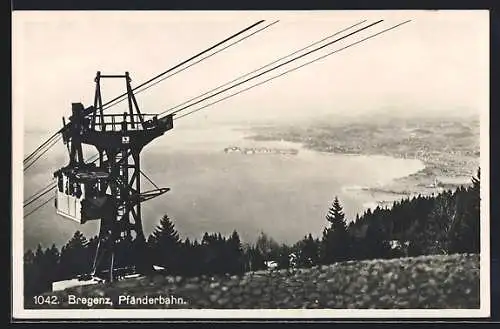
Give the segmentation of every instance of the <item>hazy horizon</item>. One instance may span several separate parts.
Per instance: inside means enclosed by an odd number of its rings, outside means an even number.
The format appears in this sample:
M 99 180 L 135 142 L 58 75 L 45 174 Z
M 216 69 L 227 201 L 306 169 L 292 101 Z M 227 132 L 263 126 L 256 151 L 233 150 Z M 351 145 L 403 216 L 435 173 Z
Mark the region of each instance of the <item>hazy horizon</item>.
M 267 19 L 261 26 L 279 20 L 275 25 L 170 78 L 137 96 L 141 111 L 148 113 L 157 113 L 347 27 L 363 20 L 368 20 L 362 26 L 380 19 L 385 21 L 276 71 L 280 73 L 286 68 L 298 65 L 388 27 L 407 20 L 411 22 L 393 30 L 222 102 L 179 121 L 178 126 L 192 126 L 213 123 L 297 122 L 318 117 L 337 115 L 349 117 L 364 116 L 382 111 L 387 115 L 452 115 L 458 112 L 478 113 L 488 104 L 489 44 L 487 11 L 366 11 L 278 12 L 13 12 L 13 104 L 15 110 L 24 112 L 24 129 L 38 129 L 53 131 L 60 128 L 62 116 L 69 116 L 71 102 L 82 102 L 87 106 L 93 103 L 95 85 L 93 79 L 98 69 L 105 74 L 119 74 L 130 71 L 133 86 L 138 84 L 259 20 Z M 123 92 L 123 83 L 105 80 L 102 87 L 104 101 Z M 118 105 L 116 112 L 123 111 Z

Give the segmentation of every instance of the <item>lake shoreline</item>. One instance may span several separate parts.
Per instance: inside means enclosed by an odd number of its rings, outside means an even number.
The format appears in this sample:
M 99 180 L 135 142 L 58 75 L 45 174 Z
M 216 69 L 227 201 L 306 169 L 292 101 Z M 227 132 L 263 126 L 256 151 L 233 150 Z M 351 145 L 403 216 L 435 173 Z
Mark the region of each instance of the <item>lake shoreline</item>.
M 400 152 L 394 151 L 389 148 L 384 149 L 372 148 L 361 149 L 355 152 L 347 147 L 326 145 L 310 137 L 305 138 L 299 134 L 291 137 L 279 133 L 274 137 L 272 133 L 266 134 L 258 131 L 258 129 L 247 129 L 248 136 L 244 137 L 247 139 L 260 142 L 277 141 L 282 141 L 295 144 L 305 149 L 320 153 L 333 154 L 349 156 L 383 156 L 390 157 L 394 159 L 417 160 L 423 164 L 422 168 L 416 171 L 404 176 L 396 178 L 389 184 L 382 186 L 363 186 L 358 188 L 358 190 L 368 193 L 375 198 L 374 202 L 366 205 L 365 208 L 372 208 L 378 206 L 390 208 L 395 201 L 420 195 L 429 196 L 437 194 L 446 190 L 454 190 L 462 186 L 469 186 L 471 183 L 472 174 L 451 172 L 447 175 L 446 165 L 437 161 L 431 161 L 424 156 L 415 156 L 410 158 L 403 156 Z M 381 196 L 393 195 L 388 199 Z

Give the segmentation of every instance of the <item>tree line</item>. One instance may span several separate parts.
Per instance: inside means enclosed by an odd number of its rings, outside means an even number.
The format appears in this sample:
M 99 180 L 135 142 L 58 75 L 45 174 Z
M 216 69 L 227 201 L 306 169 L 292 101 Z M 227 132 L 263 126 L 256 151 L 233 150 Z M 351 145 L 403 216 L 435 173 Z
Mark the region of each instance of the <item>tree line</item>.
M 131 253 L 135 242 L 126 238 L 118 244 L 115 253 L 115 267 L 125 267 L 134 264 L 141 258 L 146 257 L 149 264 L 154 264 L 168 274 L 183 276 L 238 274 L 267 268 L 266 261 L 274 261 L 278 268 L 305 267 L 330 264 L 343 261 L 437 254 L 468 253 L 480 253 L 480 170 L 473 179 L 471 186 L 458 188 L 454 191 L 448 190 L 432 196 L 418 196 L 397 201 L 389 208 L 369 209 L 351 221 L 346 218 L 340 200 L 335 197 L 326 215 L 326 225 L 320 237 L 314 237 L 309 233 L 293 245 L 280 244 L 262 231 L 254 243 L 243 243 L 235 230 L 228 236 L 206 232 L 200 240 L 181 239 L 171 219 L 165 214 L 147 240 L 145 253 Z M 44 250 L 40 245 L 35 251 L 29 250 L 24 254 L 24 273 L 25 295 L 30 296 L 51 290 L 52 282 L 72 278 L 89 272 L 97 245 L 97 236 L 89 240 L 78 230 L 60 251 L 55 245 Z

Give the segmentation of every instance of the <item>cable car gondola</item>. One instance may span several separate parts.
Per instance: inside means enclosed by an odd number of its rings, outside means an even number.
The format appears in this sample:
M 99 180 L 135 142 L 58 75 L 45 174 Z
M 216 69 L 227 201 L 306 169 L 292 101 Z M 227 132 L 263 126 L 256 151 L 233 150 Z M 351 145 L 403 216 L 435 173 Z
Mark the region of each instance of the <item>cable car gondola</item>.
M 82 224 L 89 220 L 95 220 L 104 218 L 112 209 L 111 200 L 110 195 L 106 194 L 104 189 L 109 179 L 109 173 L 98 170 L 95 165 L 88 164 L 84 166 L 75 167 L 67 166 L 55 172 L 54 176 L 57 180 L 57 185 L 55 203 L 56 213 L 62 216 Z

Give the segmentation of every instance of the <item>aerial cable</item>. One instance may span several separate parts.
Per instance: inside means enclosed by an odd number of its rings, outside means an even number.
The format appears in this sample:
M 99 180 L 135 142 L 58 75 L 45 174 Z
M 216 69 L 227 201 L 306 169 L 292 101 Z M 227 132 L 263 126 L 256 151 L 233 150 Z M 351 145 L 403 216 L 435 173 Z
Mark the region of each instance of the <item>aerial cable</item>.
M 49 188 L 47 189 L 42 193 L 36 197 L 32 197 L 28 202 L 23 205 L 23 208 L 29 205 L 37 200 L 41 197 L 52 191 L 53 187 L 57 186 L 55 185 L 57 184 L 53 184 L 53 186 L 49 186 Z
M 141 89 L 137 90 L 134 94 L 136 95 L 158 84 L 166 79 L 171 77 L 205 60 L 240 42 L 266 29 L 279 22 L 279 20 L 277 20 L 263 27 L 240 39 L 235 41 L 211 54 L 196 61 L 181 69 L 180 70 L 163 77 L 159 80 L 155 82 L 148 86 L 146 86 Z M 123 97 L 114 103 L 108 105 L 102 108 L 107 109 L 120 103 L 127 99 Z
M 60 132 L 56 132 L 43 143 L 29 155 L 24 159 L 24 163 L 25 163 L 35 157 L 38 152 L 51 142 L 51 140 L 57 137 L 59 133 Z
M 223 40 L 212 46 L 206 49 L 186 60 L 165 71 L 161 73 L 133 88 L 132 87 L 132 92 L 167 74 L 185 64 L 197 58 L 219 46 L 236 37 L 244 33 L 258 25 L 264 22 L 264 20 L 261 20 L 240 31 Z M 43 143 L 28 156 L 28 157 L 23 160 L 27 161 L 32 158 L 43 148 L 48 144 L 49 144 L 51 139 L 55 137 L 65 129 L 69 124 L 67 124 L 51 136 L 48 140 Z M 127 95 L 127 92 L 105 103 L 103 106 L 106 106 L 115 101 Z M 86 113 L 87 116 L 90 113 Z
M 50 198 L 42 203 L 42 204 L 39 205 L 31 211 L 23 216 L 23 218 L 25 218 L 32 214 L 48 203 L 53 199 L 55 198 L 53 197 Z
M 32 202 L 36 200 L 40 197 L 43 196 L 47 189 L 51 190 L 53 188 L 56 186 L 56 182 L 52 181 L 50 183 L 34 194 L 26 200 L 23 203 L 23 207 L 25 207 L 32 203 Z
M 374 34 L 359 40 L 355 42 L 324 55 L 315 59 L 281 73 L 268 79 L 251 86 L 218 100 L 208 104 L 201 107 L 178 116 L 174 117 L 174 120 L 176 120 L 189 115 L 196 112 L 220 102 L 224 100 L 235 96 L 251 89 L 275 79 L 298 69 L 313 63 L 334 54 L 346 49 L 354 46 L 379 35 L 394 29 L 398 27 L 411 21 L 409 20 L 398 24 Z
M 140 84 L 132 89 L 132 92 L 144 86 L 165 75 L 187 63 L 197 58 L 232 39 L 244 33 L 258 25 L 264 22 L 264 20 L 261 20 L 238 32 L 210 47 L 197 54 L 167 70 Z M 127 95 L 127 93 L 124 93 L 103 104 L 103 107 L 108 105 Z
M 226 86 L 241 79 L 272 65 L 280 61 L 290 57 L 300 52 L 318 44 L 335 36 L 348 30 L 367 21 L 364 20 L 357 23 L 335 33 L 295 51 L 289 54 L 271 62 L 254 70 L 225 83 L 202 94 L 192 98 L 169 109 L 164 111 L 159 114 L 160 115 L 170 112 L 175 109 L 202 97 Z
M 222 93 L 245 83 L 261 76 L 278 68 L 288 64 L 296 60 L 308 55 L 312 53 L 320 50 L 330 45 L 362 31 L 366 29 L 382 22 L 384 20 L 379 20 L 355 31 L 327 43 L 317 48 L 311 50 L 303 54 L 271 68 L 258 74 L 244 80 L 222 90 L 214 94 L 201 99 L 191 104 L 185 106 L 170 113 L 171 114 L 175 114 L 180 112 L 192 106 L 200 103 L 206 100 L 216 96 Z
M 24 164 L 36 156 L 37 153 L 48 145 L 52 140 L 58 136 L 58 132 L 56 132 L 43 143 L 36 149 L 24 159 Z
M 23 171 L 25 171 L 28 169 L 42 156 L 52 147 L 60 140 L 58 138 L 54 138 L 56 139 L 53 139 L 49 146 L 42 152 L 39 154 L 34 158 L 33 159 L 29 164 L 24 164 L 24 168 Z

